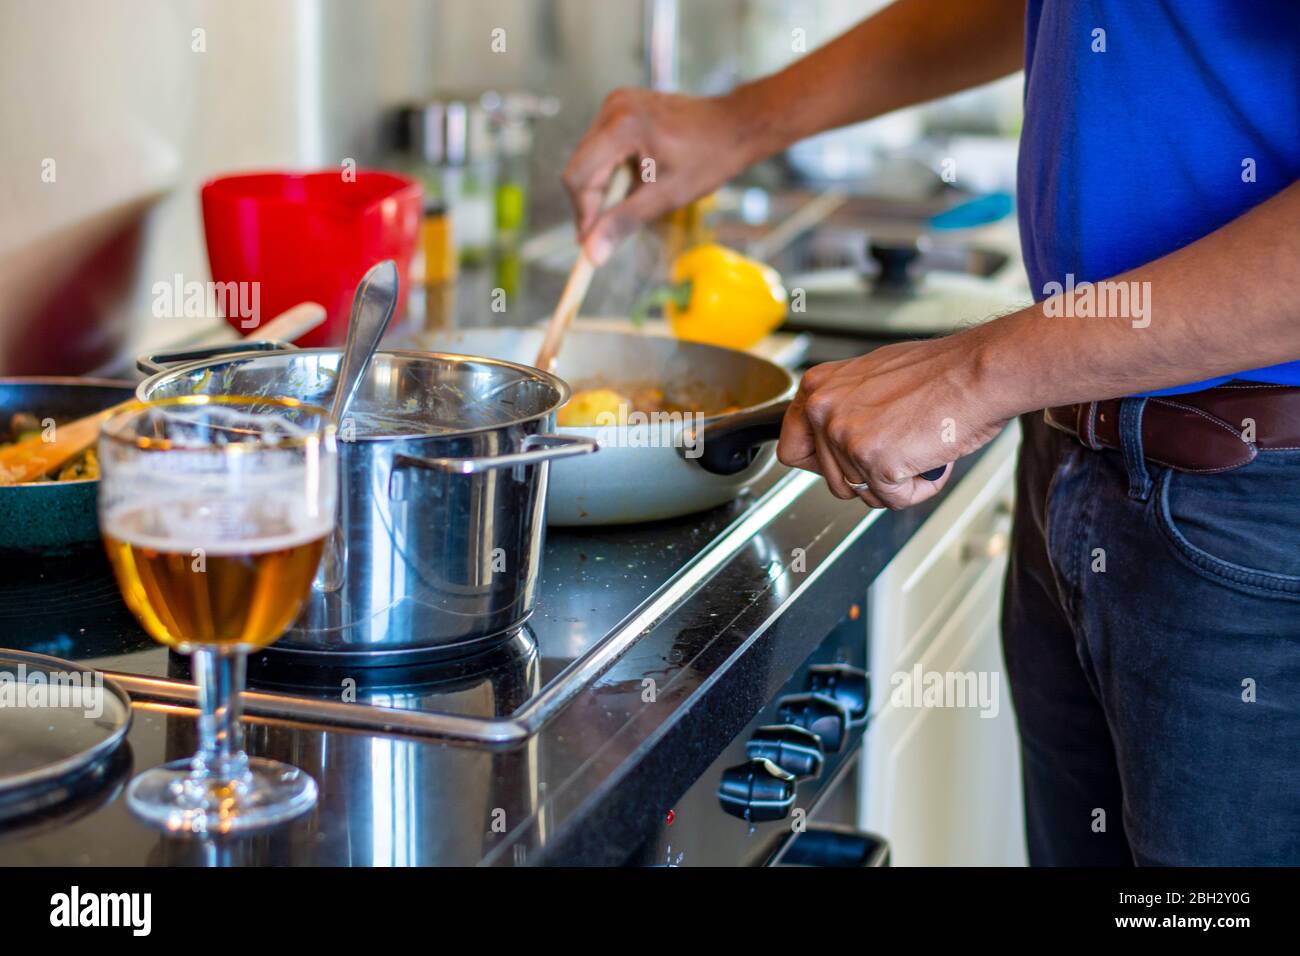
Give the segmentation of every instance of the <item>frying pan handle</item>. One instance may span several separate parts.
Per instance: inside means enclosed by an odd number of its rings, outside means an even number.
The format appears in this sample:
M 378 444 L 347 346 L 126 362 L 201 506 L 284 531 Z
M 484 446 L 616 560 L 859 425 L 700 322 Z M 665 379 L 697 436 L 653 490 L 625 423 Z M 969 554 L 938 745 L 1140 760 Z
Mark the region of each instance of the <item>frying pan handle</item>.
M 734 414 L 705 425 L 699 430 L 695 444 L 699 451 L 696 461 L 707 471 L 721 475 L 733 475 L 750 466 L 760 446 L 779 438 L 784 416 L 790 405 L 789 401 L 751 411 Z M 944 475 L 947 466 L 941 466 L 922 473 L 919 477 L 933 482 Z
M 703 425 L 698 431 L 694 442 L 684 443 L 684 447 L 698 448 L 697 463 L 707 471 L 721 475 L 734 475 L 749 467 L 761 446 L 779 439 L 783 419 L 790 402 L 785 402 L 727 416 Z
M 291 350 L 297 348 L 290 343 L 273 340 L 264 340 L 246 341 L 218 344 L 187 349 L 158 352 L 139 356 L 135 362 L 139 371 L 147 375 L 157 374 L 171 367 L 223 355 L 270 351 Z

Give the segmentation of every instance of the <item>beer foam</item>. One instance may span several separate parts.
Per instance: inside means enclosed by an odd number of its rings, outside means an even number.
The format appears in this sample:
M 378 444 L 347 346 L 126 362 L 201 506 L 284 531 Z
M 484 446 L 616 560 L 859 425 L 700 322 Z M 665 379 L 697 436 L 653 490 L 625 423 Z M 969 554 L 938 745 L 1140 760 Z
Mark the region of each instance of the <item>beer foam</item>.
M 319 540 L 333 530 L 333 512 L 309 513 L 302 496 L 270 493 L 252 500 L 179 498 L 150 501 L 130 501 L 109 509 L 102 519 L 104 533 L 111 538 L 154 551 L 189 553 L 198 550 L 213 556 L 241 556 L 289 549 Z

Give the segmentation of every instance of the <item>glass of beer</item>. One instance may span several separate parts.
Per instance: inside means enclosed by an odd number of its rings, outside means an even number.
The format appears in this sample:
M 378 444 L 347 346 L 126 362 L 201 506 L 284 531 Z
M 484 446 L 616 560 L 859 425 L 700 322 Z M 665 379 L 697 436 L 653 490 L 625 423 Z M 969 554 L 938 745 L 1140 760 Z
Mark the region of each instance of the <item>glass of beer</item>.
M 146 771 L 133 780 L 127 791 L 128 806 L 144 820 L 172 831 L 226 833 L 251 830 L 284 821 L 310 809 L 316 801 L 317 785 L 307 773 L 278 762 L 244 754 L 239 707 L 247 654 L 274 642 L 294 622 L 308 594 L 336 515 L 337 457 L 335 433 L 325 410 L 289 399 L 195 395 L 134 404 L 106 420 L 99 439 L 101 531 L 124 600 L 152 638 L 189 657 L 199 699 L 198 752 L 191 758 Z

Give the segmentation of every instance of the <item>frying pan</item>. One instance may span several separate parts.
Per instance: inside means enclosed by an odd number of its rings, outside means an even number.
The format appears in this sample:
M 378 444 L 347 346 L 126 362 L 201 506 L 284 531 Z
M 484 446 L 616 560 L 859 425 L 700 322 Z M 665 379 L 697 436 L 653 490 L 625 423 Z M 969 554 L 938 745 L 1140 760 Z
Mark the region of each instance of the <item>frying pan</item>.
M 773 466 L 781 421 L 796 384 L 791 371 L 745 352 L 647 334 L 573 329 L 568 333 L 554 371 L 576 390 L 604 385 L 616 388 L 626 383 L 658 385 L 670 399 L 686 399 L 710 414 L 659 427 L 630 425 L 557 428 L 558 432 L 596 439 L 600 454 L 554 462 L 551 467 L 548 500 L 548 524 L 564 526 L 627 524 L 675 517 L 706 510 L 733 499 Z M 543 334 L 541 329 L 501 328 L 416 333 L 409 345 L 424 350 L 491 357 L 529 364 L 535 359 Z
M 96 509 L 97 479 L 45 481 L 0 486 L 0 552 L 26 551 L 50 554 L 94 543 L 99 537 Z M 94 413 L 133 396 L 135 386 L 129 382 L 106 379 L 63 377 L 23 377 L 19 378 L 0 378 L 0 420 L 6 430 L 10 417 L 18 411 L 31 413 L 39 419 L 70 420 Z

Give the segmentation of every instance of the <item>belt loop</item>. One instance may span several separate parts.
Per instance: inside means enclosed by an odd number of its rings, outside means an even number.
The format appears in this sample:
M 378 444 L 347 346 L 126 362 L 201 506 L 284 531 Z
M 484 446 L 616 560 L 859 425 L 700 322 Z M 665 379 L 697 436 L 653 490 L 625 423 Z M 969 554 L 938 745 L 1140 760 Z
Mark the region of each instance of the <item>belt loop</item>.
M 1129 481 L 1129 498 L 1145 502 L 1151 493 L 1152 481 L 1147 468 L 1142 439 L 1142 420 L 1147 397 L 1123 398 L 1120 403 L 1119 420 L 1118 424 L 1121 448 Z

